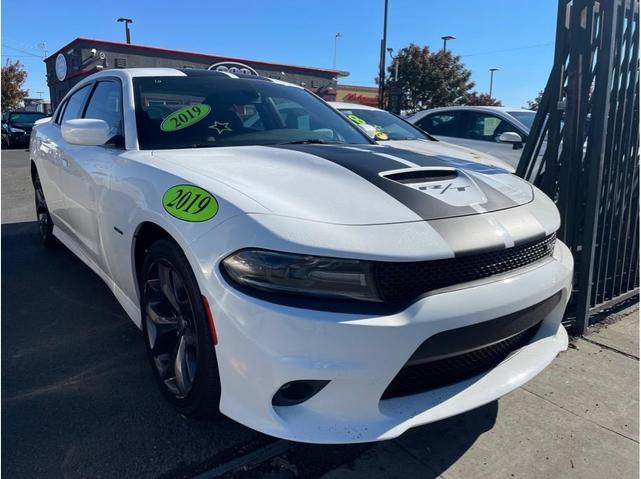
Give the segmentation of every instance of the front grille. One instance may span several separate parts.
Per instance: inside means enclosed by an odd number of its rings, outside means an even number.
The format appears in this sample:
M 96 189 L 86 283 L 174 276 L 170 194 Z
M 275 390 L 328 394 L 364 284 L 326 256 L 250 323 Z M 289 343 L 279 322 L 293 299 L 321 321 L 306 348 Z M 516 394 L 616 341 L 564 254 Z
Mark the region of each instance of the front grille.
M 378 262 L 375 266 L 375 273 L 380 292 L 385 302 L 394 304 L 407 303 L 430 291 L 488 277 L 507 272 L 528 265 L 552 255 L 556 238 L 555 233 L 542 239 L 534 241 L 502 250 L 438 260 L 415 262 Z
M 540 327 L 540 322 L 515 335 L 497 343 L 462 354 L 420 364 L 405 366 L 401 370 L 389 385 L 383 394 L 381 399 L 386 399 L 414 394 L 449 385 L 474 376 L 495 367 L 513 352 L 530 342 Z

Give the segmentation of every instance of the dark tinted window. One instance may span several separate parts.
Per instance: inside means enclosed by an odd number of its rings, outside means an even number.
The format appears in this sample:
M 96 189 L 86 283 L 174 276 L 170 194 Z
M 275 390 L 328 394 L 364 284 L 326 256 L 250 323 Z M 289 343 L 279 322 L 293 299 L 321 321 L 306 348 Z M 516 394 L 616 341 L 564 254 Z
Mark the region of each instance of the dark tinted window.
M 32 125 L 38 120 L 47 116 L 43 113 L 37 112 L 16 112 L 9 115 L 9 121 L 13 124 L 28 125 Z
M 97 84 L 91 96 L 85 113 L 84 118 L 99 119 L 103 120 L 109 125 L 111 137 L 122 135 L 122 102 L 121 87 L 119 83 L 112 81 L 100 81 Z
M 440 136 L 446 136 L 455 137 L 460 136 L 461 117 L 461 113 L 457 111 L 452 111 L 450 112 L 445 112 L 435 113 L 427 116 L 417 122 L 417 125 L 422 129 L 433 135 Z
M 468 111 L 466 114 L 466 119 L 462 137 L 473 140 L 489 141 L 494 142 L 498 141 L 498 137 L 505 132 L 516 130 L 511 124 L 492 114 L 480 112 L 474 112 Z
M 526 111 L 520 110 L 522 111 L 510 111 L 507 113 L 515 118 L 529 129 L 531 129 L 535 118 L 536 112 L 532 111 Z
M 79 90 L 74 93 L 68 100 L 62 117 L 62 122 L 69 120 L 79 118 L 82 116 L 82 111 L 85 101 L 90 90 L 90 86 L 85 86 Z
M 366 136 L 338 112 L 302 88 L 291 87 L 259 79 L 233 79 L 226 76 L 201 75 L 182 77 L 142 77 L 134 79 L 138 138 L 141 149 L 162 149 L 202 147 L 258 145 L 268 145 L 307 141 L 331 143 L 369 144 Z

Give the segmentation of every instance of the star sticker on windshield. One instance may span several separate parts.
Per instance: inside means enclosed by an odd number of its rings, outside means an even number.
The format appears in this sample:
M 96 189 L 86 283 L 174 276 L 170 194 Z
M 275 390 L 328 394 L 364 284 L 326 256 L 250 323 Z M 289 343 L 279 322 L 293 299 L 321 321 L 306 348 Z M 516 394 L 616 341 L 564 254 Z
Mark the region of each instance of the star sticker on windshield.
M 216 130 L 218 134 L 220 134 L 226 131 L 232 131 L 232 130 L 229 126 L 229 122 L 220 122 L 216 121 L 213 125 L 209 126 L 208 128 Z

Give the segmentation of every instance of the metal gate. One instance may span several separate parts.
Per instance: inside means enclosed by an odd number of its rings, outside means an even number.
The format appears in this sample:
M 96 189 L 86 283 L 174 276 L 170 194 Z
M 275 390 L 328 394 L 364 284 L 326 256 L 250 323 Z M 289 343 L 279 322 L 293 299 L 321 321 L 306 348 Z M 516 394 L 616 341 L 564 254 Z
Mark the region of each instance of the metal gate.
M 575 332 L 584 334 L 592 315 L 637 294 L 639 290 L 639 0 L 559 0 L 554 63 L 530 134 L 524 147 L 517 173 L 539 187 L 556 201 L 560 211 L 562 224 L 559 236 L 572 250 L 575 260 L 574 292 L 566 314 L 567 324 Z

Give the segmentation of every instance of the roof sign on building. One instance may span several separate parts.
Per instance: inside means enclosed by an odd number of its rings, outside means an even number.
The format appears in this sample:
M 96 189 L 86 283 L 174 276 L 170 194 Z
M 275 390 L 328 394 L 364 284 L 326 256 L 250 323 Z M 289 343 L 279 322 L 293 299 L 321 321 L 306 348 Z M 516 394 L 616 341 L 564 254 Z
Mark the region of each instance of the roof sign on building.
M 65 56 L 61 53 L 57 55 L 55 63 L 55 70 L 56 76 L 59 81 L 63 81 L 66 77 L 67 73 L 67 64 Z
M 239 74 L 260 76 L 257 71 L 247 65 L 241 63 L 235 62 L 221 62 L 211 65 L 207 70 L 212 70 L 234 74 Z

